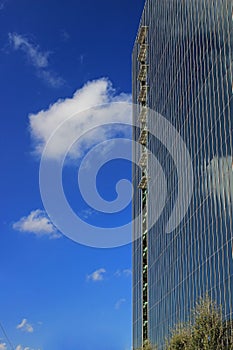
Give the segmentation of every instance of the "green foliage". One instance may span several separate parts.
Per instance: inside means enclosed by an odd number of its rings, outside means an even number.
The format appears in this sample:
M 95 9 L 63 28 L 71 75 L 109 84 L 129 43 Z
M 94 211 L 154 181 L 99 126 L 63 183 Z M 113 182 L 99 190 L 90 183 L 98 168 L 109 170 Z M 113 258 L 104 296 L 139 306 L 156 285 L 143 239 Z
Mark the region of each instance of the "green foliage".
M 222 317 L 222 313 L 215 303 L 211 302 L 211 301 L 208 297 L 201 300 L 197 305 L 194 311 L 194 322 L 192 332 L 192 345 L 196 348 L 205 350 L 214 349 L 218 350 L 223 349 L 222 344 L 224 333 Z
M 153 347 L 149 340 L 146 340 L 144 343 L 142 348 L 136 349 L 139 350 L 156 350 L 157 349 L 154 345 Z
M 153 350 L 152 346 L 149 340 L 147 340 L 144 342 L 143 349 L 144 350 Z
M 188 346 L 190 342 L 191 333 L 189 327 L 186 326 L 188 325 L 184 325 L 180 324 L 181 325 L 177 325 L 175 329 L 173 330 L 172 331 L 171 337 L 169 341 L 167 341 L 166 349 L 169 350 L 184 350 L 188 349 Z
M 166 343 L 166 350 L 233 350 L 233 333 L 232 331 L 233 323 L 229 321 L 223 321 L 222 312 L 220 308 L 207 296 L 206 298 L 202 299 L 197 303 L 190 320 L 186 324 L 178 326 L 171 332 L 171 337 Z

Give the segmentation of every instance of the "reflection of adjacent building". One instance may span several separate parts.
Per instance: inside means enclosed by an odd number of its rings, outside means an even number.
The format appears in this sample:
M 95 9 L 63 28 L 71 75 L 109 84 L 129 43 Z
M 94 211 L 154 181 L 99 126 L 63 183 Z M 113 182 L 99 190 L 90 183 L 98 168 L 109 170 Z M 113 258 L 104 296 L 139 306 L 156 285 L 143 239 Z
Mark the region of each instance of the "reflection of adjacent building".
M 231 7 L 229 0 L 217 1 L 185 1 L 175 0 L 171 1 L 147 0 L 141 20 L 133 52 L 133 86 L 134 120 L 138 127 L 133 129 L 133 139 L 138 142 L 133 151 L 135 162 L 133 169 L 134 192 L 133 213 L 135 220 L 133 231 L 134 237 L 139 237 L 133 244 L 133 340 L 134 348 L 138 348 L 147 337 L 162 349 L 170 328 L 177 322 L 185 320 L 198 297 L 208 292 L 210 296 L 223 306 L 224 318 L 232 318 L 233 296 L 232 223 L 233 201 L 233 118 L 232 79 L 233 33 Z M 184 140 L 191 155 L 194 172 L 194 192 L 191 204 L 185 218 L 173 233 L 165 234 L 165 228 L 177 195 L 177 187 L 178 181 L 175 166 L 165 147 L 150 134 L 155 126 L 155 122 L 148 112 L 147 107 L 159 113 L 175 126 Z M 150 162 L 150 153 L 154 154 L 161 164 L 167 179 L 168 196 L 164 210 L 156 224 L 149 230 L 156 209 L 156 203 L 150 195 L 158 180 Z

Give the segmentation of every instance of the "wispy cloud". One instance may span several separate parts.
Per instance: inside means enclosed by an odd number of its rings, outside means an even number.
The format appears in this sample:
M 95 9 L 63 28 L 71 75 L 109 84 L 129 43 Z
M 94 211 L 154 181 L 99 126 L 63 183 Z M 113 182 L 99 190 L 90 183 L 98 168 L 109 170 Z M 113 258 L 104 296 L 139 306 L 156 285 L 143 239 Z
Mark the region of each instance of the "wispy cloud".
M 64 29 L 62 30 L 61 31 L 61 37 L 62 41 L 66 42 L 67 41 L 70 39 L 70 34 Z
M 117 277 L 121 277 L 123 276 L 128 277 L 132 275 L 132 271 L 130 269 L 126 269 L 120 270 L 120 269 L 118 270 L 113 274 Z
M 115 309 L 118 310 L 119 310 L 122 305 L 123 304 L 127 301 L 126 300 L 125 298 L 122 298 L 118 300 L 115 304 Z
M 44 211 L 38 209 L 33 211 L 27 216 L 23 217 L 17 222 L 13 224 L 13 228 L 21 232 L 27 233 L 31 233 L 37 236 L 38 237 L 47 236 L 52 239 L 56 239 L 62 237 L 57 231 L 53 224 L 52 223 L 49 219 Z
M 18 346 L 17 344 L 16 350 L 35 350 L 33 348 L 27 347 L 29 346 L 23 347 L 23 346 L 19 344 Z M 38 350 L 40 350 L 39 348 Z
M 7 350 L 7 348 L 6 343 L 0 343 L 0 350 Z
M 66 152 L 67 146 L 72 138 L 77 139 L 82 136 L 83 143 L 74 148 L 69 156 L 79 157 L 83 155 L 83 150 L 87 147 L 92 145 L 96 142 L 105 140 L 109 131 L 99 127 L 97 131 L 86 133 L 88 130 L 92 130 L 97 125 L 115 122 L 116 114 L 123 123 L 131 120 L 131 109 L 128 103 L 113 103 L 116 102 L 130 102 L 132 96 L 124 94 L 116 95 L 111 83 L 108 79 L 102 78 L 87 83 L 83 87 L 76 91 L 72 97 L 60 100 L 50 106 L 48 110 L 43 110 L 35 114 L 29 116 L 30 129 L 31 135 L 35 145 L 35 153 L 40 155 L 43 151 L 45 145 L 53 132 L 56 130 L 56 137 L 51 147 L 46 152 L 47 157 L 54 159 L 58 159 Z M 93 111 L 90 107 L 99 106 L 97 110 Z M 77 116 L 77 117 L 70 119 L 71 116 Z M 62 124 L 62 128 L 58 127 Z M 85 139 L 83 136 L 85 133 Z
M 88 275 L 87 276 L 87 280 L 90 281 L 96 282 L 101 281 L 104 279 L 104 275 L 106 272 L 107 271 L 103 268 L 101 268 Z
M 82 53 L 79 57 L 79 58 L 81 65 L 85 62 L 84 61 L 85 55 L 83 54 Z
M 29 61 L 34 67 L 39 68 L 46 68 L 48 65 L 48 60 L 49 52 L 42 52 L 39 47 L 40 46 L 30 43 L 28 39 L 25 37 L 16 33 L 9 33 L 8 36 L 9 36 L 9 40 L 14 50 L 20 50 L 24 52 L 27 56 L 29 60 Z
M 78 213 L 80 217 L 84 217 L 82 218 L 87 219 L 89 218 L 95 214 L 97 214 L 97 211 L 93 210 L 95 209 L 89 208 L 87 209 L 85 209 L 81 211 Z
M 51 87 L 58 88 L 64 84 L 64 80 L 55 73 L 47 70 L 41 70 L 38 72 L 38 76 L 45 80 Z
M 52 52 L 46 51 L 42 51 L 40 47 L 36 44 L 32 42 L 25 36 L 21 35 L 17 33 L 9 33 L 8 35 L 10 44 L 15 51 L 23 51 L 26 56 L 29 63 L 36 68 L 37 75 L 45 81 L 52 87 L 59 87 L 64 84 L 64 80 L 55 73 L 49 69 L 49 57 Z
M 31 324 L 30 325 L 25 317 L 21 322 L 21 323 L 16 326 L 16 329 L 18 329 L 24 332 L 29 333 L 33 333 L 34 330 Z
M 6 1 L 3 0 L 1 1 L 0 2 L 0 11 L 4 9 L 6 5 L 7 1 L 5 0 Z M 1 344 L 0 343 L 0 345 L 1 345 Z M 1 348 L 0 347 L 0 349 L 1 349 Z

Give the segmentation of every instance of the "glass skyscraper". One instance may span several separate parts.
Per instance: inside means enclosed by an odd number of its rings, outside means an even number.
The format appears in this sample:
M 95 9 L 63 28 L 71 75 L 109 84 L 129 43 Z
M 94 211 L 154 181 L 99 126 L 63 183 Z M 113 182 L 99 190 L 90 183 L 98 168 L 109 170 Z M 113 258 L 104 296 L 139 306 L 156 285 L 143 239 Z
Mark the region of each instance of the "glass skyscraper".
M 159 350 L 164 348 L 164 340 L 175 323 L 185 321 L 200 296 L 208 295 L 223 308 L 224 319 L 233 319 L 233 224 L 232 220 L 233 204 L 233 102 L 232 97 L 233 43 L 232 0 L 147 0 L 145 5 L 133 51 L 132 59 L 133 63 L 133 138 L 137 143 L 133 150 L 134 163 L 133 170 L 134 197 L 133 202 L 133 237 L 133 349 L 141 347 L 144 340 L 149 339 L 152 344 L 157 344 Z M 172 233 L 166 233 L 166 226 L 177 196 L 179 180 L 175 163 L 164 144 L 154 136 L 155 119 L 149 109 L 157 112 L 174 126 L 185 143 L 191 158 L 193 170 L 193 195 L 185 217 Z M 164 207 L 157 221 L 150 227 L 156 213 L 159 198 L 154 198 L 155 188 L 159 189 L 160 180 L 151 162 L 152 155 L 157 158 L 165 174 L 167 191 Z M 179 148 L 174 150 L 179 155 Z M 166 133 L 166 129 L 159 132 Z

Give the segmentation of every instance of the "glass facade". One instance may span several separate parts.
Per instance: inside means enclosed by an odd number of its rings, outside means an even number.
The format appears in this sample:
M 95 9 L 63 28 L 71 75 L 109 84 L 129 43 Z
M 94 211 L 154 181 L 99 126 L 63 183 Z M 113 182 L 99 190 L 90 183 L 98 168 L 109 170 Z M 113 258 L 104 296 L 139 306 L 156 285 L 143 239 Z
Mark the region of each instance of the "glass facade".
M 186 320 L 197 299 L 207 293 L 214 300 L 222 306 L 225 319 L 233 319 L 233 225 L 232 221 L 233 203 L 233 103 L 232 95 L 233 45 L 232 0 L 146 0 L 132 57 L 133 71 L 133 100 L 134 104 L 133 117 L 134 121 L 133 138 L 139 144 L 134 147 L 133 183 L 134 187 L 133 214 L 135 221 L 133 228 L 133 349 L 141 347 L 143 341 L 147 338 L 160 349 L 164 349 L 164 341 L 172 327 L 178 322 Z M 155 120 L 149 115 L 143 115 L 146 107 L 158 112 L 174 126 L 184 140 L 191 157 L 194 175 L 194 189 L 191 203 L 185 217 L 178 227 L 170 234 L 166 234 L 166 226 L 177 196 L 178 180 L 175 164 L 164 145 L 152 135 L 156 126 Z M 157 222 L 150 228 L 147 222 L 153 222 L 157 203 L 151 194 L 153 188 L 158 188 L 158 179 L 148 156 L 152 153 L 159 161 L 166 176 L 167 186 L 167 196 L 165 206 Z

